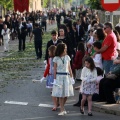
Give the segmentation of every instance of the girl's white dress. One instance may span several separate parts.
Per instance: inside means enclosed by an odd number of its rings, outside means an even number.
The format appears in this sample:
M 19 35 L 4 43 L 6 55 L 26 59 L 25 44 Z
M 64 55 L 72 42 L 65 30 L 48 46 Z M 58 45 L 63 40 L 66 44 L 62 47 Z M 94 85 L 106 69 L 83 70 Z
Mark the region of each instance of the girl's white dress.
M 97 70 L 95 69 L 92 71 L 86 67 L 85 66 L 82 70 L 81 77 L 82 82 L 80 88 L 80 92 L 83 94 L 89 95 L 93 95 L 94 94 L 96 90 L 96 86 L 97 74 Z
M 71 82 L 69 73 L 68 64 L 70 61 L 70 57 L 67 55 L 66 55 L 62 57 L 54 57 L 53 62 L 57 64 L 57 73 L 62 73 L 60 74 L 56 74 L 56 84 L 60 85 L 61 87 L 62 85 L 61 89 L 60 87 L 56 85 L 53 85 L 53 87 L 52 96 L 57 97 L 67 97 L 72 96 L 74 95 L 72 82 Z M 64 75 L 67 73 L 68 73 L 68 75 Z

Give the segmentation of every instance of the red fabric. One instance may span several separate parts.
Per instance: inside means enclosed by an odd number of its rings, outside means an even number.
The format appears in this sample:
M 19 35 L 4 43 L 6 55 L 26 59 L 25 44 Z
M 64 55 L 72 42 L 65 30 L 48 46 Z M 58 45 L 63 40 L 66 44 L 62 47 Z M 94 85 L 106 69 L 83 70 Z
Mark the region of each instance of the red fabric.
M 84 56 L 84 55 L 81 51 L 77 51 L 75 56 L 74 61 L 72 68 L 75 69 L 80 69 L 82 66 L 82 60 Z
M 49 75 L 50 64 L 50 60 L 48 60 L 47 66 L 44 73 L 44 77 L 47 77 L 45 76 Z
M 17 11 L 22 12 L 27 11 L 28 13 L 29 9 L 29 0 L 14 0 L 14 10 Z
M 104 60 L 112 60 L 112 58 L 116 56 L 117 52 L 116 50 L 117 48 L 117 39 L 114 33 L 112 32 L 111 34 L 107 35 L 107 36 L 104 40 L 102 44 L 102 46 L 107 45 L 108 46 L 107 50 L 105 50 L 102 54 L 103 61 Z

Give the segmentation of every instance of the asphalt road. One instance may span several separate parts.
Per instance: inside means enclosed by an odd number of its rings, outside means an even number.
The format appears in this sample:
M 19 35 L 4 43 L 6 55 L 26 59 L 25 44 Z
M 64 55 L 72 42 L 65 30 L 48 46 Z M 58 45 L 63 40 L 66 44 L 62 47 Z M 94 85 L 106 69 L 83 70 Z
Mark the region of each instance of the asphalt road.
M 119 116 L 112 115 L 95 112 L 93 111 L 94 116 L 91 117 L 87 116 L 87 107 L 86 110 L 86 115 L 81 115 L 79 112 L 79 107 L 73 107 L 72 104 L 75 103 L 76 100 L 78 96 L 78 91 L 75 91 L 75 97 L 73 97 L 69 98 L 65 107 L 68 112 L 68 114 L 64 116 L 58 116 L 57 114 L 59 113 L 59 109 L 56 111 L 55 112 L 51 111 L 53 103 L 52 102 L 51 95 L 51 91 L 50 89 L 46 89 L 45 84 L 45 82 L 41 83 L 38 82 L 34 83 L 33 84 L 32 79 L 40 79 L 42 76 L 44 69 L 44 65 L 42 64 L 40 64 L 41 68 L 33 68 L 32 70 L 31 77 L 30 79 L 18 80 L 10 81 L 6 87 L 4 88 L 4 92 L 0 94 L 0 120 L 49 120 L 57 120 L 61 119 L 68 120 L 88 120 L 86 119 L 93 120 L 119 120 L 120 118 Z M 80 82 L 76 83 L 79 84 L 79 83 Z

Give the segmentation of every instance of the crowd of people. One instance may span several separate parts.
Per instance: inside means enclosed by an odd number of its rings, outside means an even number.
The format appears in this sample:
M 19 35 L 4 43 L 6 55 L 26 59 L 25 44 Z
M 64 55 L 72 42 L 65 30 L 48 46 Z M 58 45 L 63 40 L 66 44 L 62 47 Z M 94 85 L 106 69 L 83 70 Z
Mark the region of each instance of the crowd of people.
M 48 20 L 48 24 L 54 24 L 56 19 L 57 25 L 58 30 L 52 30 L 51 35 L 51 40 L 49 40 L 46 46 L 45 61 L 47 65 L 42 79 L 39 81 L 43 82 L 42 81 L 47 78 L 46 88 L 52 88 L 52 95 L 54 106 L 52 110 L 56 111 L 60 103 L 60 113 L 57 115 L 63 115 L 67 114 L 64 106 L 69 96 L 74 96 L 73 84 L 76 84 L 74 79 L 78 80 L 78 78 L 81 82 L 79 89 L 80 90 L 78 103 L 74 104 L 74 106 L 80 106 L 80 113 L 84 115 L 84 106 L 88 103 L 88 116 L 92 116 L 92 101 L 94 100 L 99 102 L 103 101 L 107 103 L 107 104 L 111 104 L 116 102 L 113 95 L 113 91 L 115 91 L 115 89 L 120 87 L 120 58 L 119 60 L 120 52 L 120 28 L 119 24 L 113 27 L 112 23 L 108 22 L 104 24 L 100 23 L 99 17 L 97 13 L 93 13 L 88 7 L 85 11 L 80 11 L 78 15 L 70 11 L 66 14 L 65 10 L 59 11 L 60 10 L 55 11 L 51 10 L 46 13 L 39 11 L 35 12 L 27 13 L 21 15 L 14 13 L 10 15 L 6 15 L 5 21 L 0 20 L 0 39 L 2 39 L 2 45 L 4 42 L 4 50 L 5 52 L 9 51 L 9 47 L 10 33 L 12 36 L 13 41 L 17 36 L 19 43 L 18 48 L 18 52 L 25 51 L 25 47 L 26 35 L 30 36 L 30 42 L 34 34 L 34 40 L 36 55 L 37 59 L 41 59 L 42 55 L 42 40 L 43 28 L 45 32 L 47 29 L 47 18 Z M 63 18 L 63 24 L 61 19 Z
M 93 116 L 92 111 L 92 101 L 105 102 L 107 104 L 111 104 L 116 103 L 113 93 L 115 89 L 120 87 L 120 75 L 119 77 L 120 71 L 120 61 L 119 57 L 120 53 L 120 25 L 113 27 L 112 23 L 108 22 L 101 24 L 97 14 L 92 14 L 94 15 L 89 14 L 89 9 L 85 9 L 87 10 L 79 13 L 79 18 L 74 20 L 72 19 L 70 11 L 64 18 L 64 24 L 58 24 L 58 31 L 53 30 L 51 33 L 51 40 L 47 44 L 46 48 L 45 63 L 48 63 L 45 71 L 44 76 L 40 81 L 43 81 L 48 75 L 47 82 L 47 88 L 52 88 L 52 94 L 54 106 L 53 111 L 56 111 L 58 106 L 58 100 L 60 105 L 60 113 L 57 115 L 63 115 L 67 114 L 64 106 L 66 102 L 68 97 L 74 95 L 73 88 L 73 84 L 75 83 L 74 79 L 80 79 L 81 83 L 79 87 L 80 91 L 78 104 L 77 102 L 74 106 L 80 106 L 80 113 L 84 115 L 84 106 L 88 103 L 88 116 Z

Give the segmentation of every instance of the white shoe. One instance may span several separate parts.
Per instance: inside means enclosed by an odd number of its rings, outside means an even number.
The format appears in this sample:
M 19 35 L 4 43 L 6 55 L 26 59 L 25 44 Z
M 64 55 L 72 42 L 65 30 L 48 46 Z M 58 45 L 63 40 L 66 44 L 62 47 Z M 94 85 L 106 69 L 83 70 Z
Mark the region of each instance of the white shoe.
M 61 111 L 58 115 L 62 116 L 65 115 L 64 110 L 62 113 Z
M 65 109 L 64 112 L 65 116 L 67 113 Z

